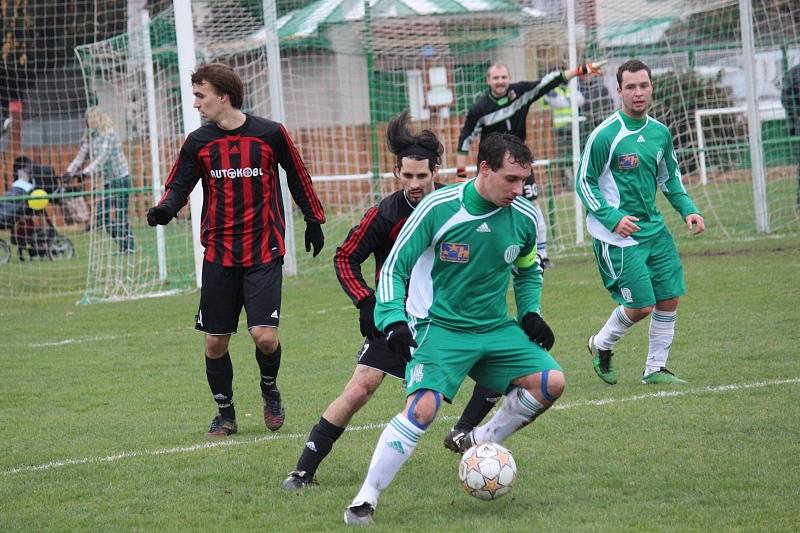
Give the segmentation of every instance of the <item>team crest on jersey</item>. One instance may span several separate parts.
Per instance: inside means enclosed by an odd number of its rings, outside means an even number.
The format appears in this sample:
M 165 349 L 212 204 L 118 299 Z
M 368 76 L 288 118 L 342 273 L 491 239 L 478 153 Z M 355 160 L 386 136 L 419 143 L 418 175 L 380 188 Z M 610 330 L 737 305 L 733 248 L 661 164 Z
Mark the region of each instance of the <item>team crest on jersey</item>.
M 621 169 L 635 169 L 638 165 L 638 155 L 635 153 L 618 156 L 618 167 Z
M 520 247 L 517 245 L 511 245 L 507 247 L 504 253 L 504 258 L 507 264 L 511 264 L 516 260 L 520 253 Z
M 467 263 L 469 260 L 469 244 L 442 242 L 440 249 L 440 260 L 445 262 L 462 263 Z

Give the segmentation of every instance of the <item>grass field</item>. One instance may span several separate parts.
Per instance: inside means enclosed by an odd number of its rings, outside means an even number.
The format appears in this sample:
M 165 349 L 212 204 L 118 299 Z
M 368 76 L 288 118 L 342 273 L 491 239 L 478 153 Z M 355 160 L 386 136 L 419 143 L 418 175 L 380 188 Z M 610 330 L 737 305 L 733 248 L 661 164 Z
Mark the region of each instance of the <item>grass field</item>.
M 399 381 L 389 380 L 354 420 L 318 473 L 319 485 L 298 495 L 281 492 L 278 484 L 293 468 L 310 428 L 350 376 L 359 342 L 356 312 L 338 286 L 331 269 L 321 269 L 312 275 L 285 280 L 281 334 L 285 354 L 279 380 L 287 408 L 287 424 L 275 434 L 263 428 L 253 346 L 245 332 L 235 336 L 232 345 L 240 434 L 222 443 L 209 443 L 202 437 L 214 410 L 205 379 L 201 335 L 191 330 L 198 294 L 76 307 L 74 297 L 17 301 L 0 309 L 3 336 L 2 417 L 4 452 L 0 458 L 0 530 L 222 530 L 319 531 L 343 529 L 342 512 L 361 484 L 381 426 L 395 414 L 403 401 Z M 691 383 L 680 387 L 650 388 L 639 383 L 646 347 L 646 324 L 639 324 L 617 348 L 620 383 L 610 388 L 595 377 L 584 345 L 586 337 L 600 326 L 612 308 L 589 256 L 555 258 L 556 268 L 545 273 L 544 312 L 558 338 L 553 352 L 567 373 L 567 390 L 553 411 L 507 441 L 520 469 L 512 494 L 493 503 L 470 498 L 457 483 L 457 457 L 443 448 L 440 441 L 469 397 L 471 381 L 442 413 L 382 499 L 375 515 L 379 531 L 796 531 L 800 522 L 800 310 L 800 237 L 787 237 L 732 243 L 681 242 L 689 289 L 680 309 L 670 367 Z

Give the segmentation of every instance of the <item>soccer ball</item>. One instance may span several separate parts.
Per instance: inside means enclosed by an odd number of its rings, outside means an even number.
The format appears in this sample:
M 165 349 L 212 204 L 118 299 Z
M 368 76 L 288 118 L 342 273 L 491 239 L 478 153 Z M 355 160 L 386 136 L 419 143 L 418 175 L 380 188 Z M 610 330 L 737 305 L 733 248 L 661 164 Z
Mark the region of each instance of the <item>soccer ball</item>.
M 49 202 L 48 194 L 45 190 L 41 189 L 35 189 L 30 192 L 29 197 L 27 201 L 29 207 L 33 210 L 41 210 L 46 208 Z
M 516 464 L 509 450 L 498 444 L 492 443 L 475 445 L 464 453 L 459 464 L 459 478 L 464 489 L 471 495 L 482 500 L 491 500 L 501 497 L 510 491 L 516 478 Z

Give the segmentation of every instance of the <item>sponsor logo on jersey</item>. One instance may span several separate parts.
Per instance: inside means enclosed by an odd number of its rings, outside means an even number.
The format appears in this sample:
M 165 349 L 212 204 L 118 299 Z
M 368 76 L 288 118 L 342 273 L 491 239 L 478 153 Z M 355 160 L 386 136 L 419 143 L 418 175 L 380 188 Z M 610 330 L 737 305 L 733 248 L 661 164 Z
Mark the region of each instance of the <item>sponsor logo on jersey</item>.
M 632 294 L 630 289 L 626 287 L 622 287 L 620 291 L 622 298 L 627 302 L 632 304 L 633 300 Z
M 245 168 L 231 168 L 219 170 L 211 170 L 210 173 L 213 178 L 220 179 L 228 178 L 229 179 L 254 177 L 263 176 L 263 169 L 256 167 L 247 167 Z
M 638 165 L 638 155 L 635 153 L 618 156 L 618 167 L 621 169 L 635 169 Z
M 478 232 L 486 233 L 491 232 L 491 230 L 489 226 L 486 222 L 481 223 L 476 230 Z
M 442 242 L 440 249 L 440 260 L 445 262 L 462 263 L 467 263 L 469 260 L 469 244 L 459 243 L 454 243 Z
M 639 135 L 637 139 L 637 143 L 642 143 L 646 142 L 643 136 L 641 135 Z
M 504 252 L 504 260 L 509 264 L 513 263 L 516 260 L 520 253 L 520 247 L 517 245 L 509 245 Z

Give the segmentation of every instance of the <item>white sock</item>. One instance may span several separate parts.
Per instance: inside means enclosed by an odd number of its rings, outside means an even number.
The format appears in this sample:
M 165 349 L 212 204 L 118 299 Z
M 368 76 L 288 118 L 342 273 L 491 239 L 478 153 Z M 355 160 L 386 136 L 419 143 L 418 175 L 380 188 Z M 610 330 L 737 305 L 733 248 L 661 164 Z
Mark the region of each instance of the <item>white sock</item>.
M 536 214 L 537 238 L 537 251 L 543 258 L 548 256 L 546 248 L 547 244 L 547 227 L 545 219 L 541 209 L 537 205 Z
M 594 340 L 595 344 L 599 349 L 606 350 L 611 350 L 615 345 L 628 331 L 635 323 L 628 318 L 624 311 L 624 307 L 620 305 L 613 310 L 609 318 L 605 324 L 595 336 Z
M 502 405 L 485 425 L 474 428 L 473 435 L 475 444 L 490 442 L 501 444 L 510 435 L 535 420 L 546 408 L 535 399 L 526 389 L 515 387 L 506 394 Z
M 644 375 L 648 375 L 659 370 L 666 365 L 669 354 L 669 350 L 673 341 L 676 317 L 677 311 L 666 311 L 654 310 L 651 315 L 651 319 L 649 329 L 649 350 Z
M 377 505 L 377 501 L 381 491 L 389 485 L 401 467 L 411 455 L 424 431 L 414 425 L 401 414 L 397 414 L 389 423 L 382 432 L 374 451 L 366 478 L 360 490 L 351 503 L 351 507 L 370 502 L 374 509 Z

